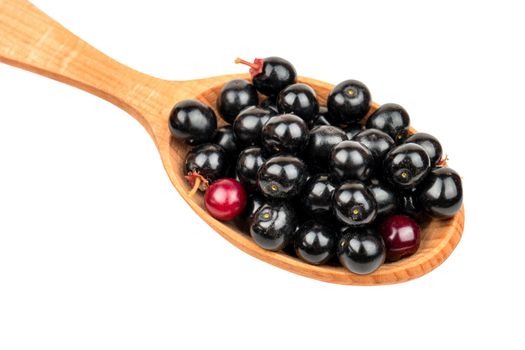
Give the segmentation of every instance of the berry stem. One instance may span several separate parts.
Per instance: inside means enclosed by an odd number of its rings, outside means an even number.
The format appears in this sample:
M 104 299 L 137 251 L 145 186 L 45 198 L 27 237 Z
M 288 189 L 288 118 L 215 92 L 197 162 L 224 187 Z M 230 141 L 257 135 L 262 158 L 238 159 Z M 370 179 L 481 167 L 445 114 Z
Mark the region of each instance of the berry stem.
M 190 198 L 196 193 L 199 188 L 201 184 L 201 179 L 200 177 L 196 177 L 195 181 L 191 190 L 188 194 L 188 198 L 189 196 Z
M 208 187 L 209 183 L 208 180 L 201 175 L 197 172 L 194 171 L 189 173 L 185 177 L 188 182 L 192 188 L 188 194 L 189 197 L 191 197 L 200 189 L 201 191 L 205 191 Z
M 447 164 L 447 160 L 448 162 L 449 158 L 447 154 L 445 154 L 445 156 L 437 162 L 437 165 L 440 166 L 446 166 Z
M 238 57 L 235 59 L 235 63 L 238 64 L 242 64 L 246 65 L 255 70 L 259 70 L 260 68 L 260 64 L 250 62 L 245 60 Z
M 238 63 L 246 65 L 250 67 L 249 71 L 251 76 L 254 77 L 262 73 L 264 63 L 264 59 L 259 58 L 255 58 L 253 63 L 247 61 L 240 58 L 236 58 L 234 63 L 240 64 Z

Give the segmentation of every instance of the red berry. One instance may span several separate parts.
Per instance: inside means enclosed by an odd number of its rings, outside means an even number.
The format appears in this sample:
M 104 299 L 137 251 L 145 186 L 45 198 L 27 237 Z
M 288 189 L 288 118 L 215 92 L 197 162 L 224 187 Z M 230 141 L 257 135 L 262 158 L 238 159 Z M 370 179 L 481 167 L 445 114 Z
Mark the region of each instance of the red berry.
M 226 221 L 231 220 L 241 214 L 245 207 L 246 206 L 247 198 L 245 190 L 239 182 L 233 179 L 227 178 L 223 178 L 212 183 L 207 190 L 204 199 L 206 208 L 210 215 L 219 220 Z
M 396 261 L 404 257 L 414 254 L 418 249 L 420 242 L 420 229 L 417 223 L 410 217 L 403 215 L 394 215 L 387 218 L 379 227 L 379 231 L 384 241 L 386 248 L 386 257 L 387 261 Z

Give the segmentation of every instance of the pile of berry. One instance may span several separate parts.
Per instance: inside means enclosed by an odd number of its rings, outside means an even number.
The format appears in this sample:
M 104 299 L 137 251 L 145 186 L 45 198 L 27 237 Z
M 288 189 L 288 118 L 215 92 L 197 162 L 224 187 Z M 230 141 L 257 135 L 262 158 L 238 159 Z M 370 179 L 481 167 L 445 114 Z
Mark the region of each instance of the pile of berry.
M 224 85 L 217 100 L 217 108 L 222 118 L 230 125 L 218 128 L 214 109 L 196 100 L 180 101 L 171 112 L 169 126 L 173 137 L 194 146 L 187 154 L 184 171 L 194 193 L 199 189 L 205 191 L 205 206 L 211 215 L 220 220 L 235 220 L 264 249 L 295 254 L 302 260 L 315 265 L 336 263 L 335 256 L 343 266 L 358 275 L 374 272 L 384 261 L 395 261 L 417 252 L 421 235 L 418 221 L 428 217 L 450 218 L 460 210 L 462 202 L 462 186 L 459 174 L 444 165 L 442 147 L 436 138 L 426 133 L 411 133 L 409 115 L 400 105 L 390 103 L 382 105 L 364 121 L 371 107 L 371 96 L 367 87 L 357 80 L 346 80 L 334 87 L 327 98 L 327 106 L 320 106 L 314 90 L 306 84 L 296 83 L 296 71 L 289 61 L 276 57 L 268 57 L 251 63 L 239 59 L 235 61 L 250 66 L 252 81 L 233 80 Z M 259 95 L 267 96 L 261 102 Z

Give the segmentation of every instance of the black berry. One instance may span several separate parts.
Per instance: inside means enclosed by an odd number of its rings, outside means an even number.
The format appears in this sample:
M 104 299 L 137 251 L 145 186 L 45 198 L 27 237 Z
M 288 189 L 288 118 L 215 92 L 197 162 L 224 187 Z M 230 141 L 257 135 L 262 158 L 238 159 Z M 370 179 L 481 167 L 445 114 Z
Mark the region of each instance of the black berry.
M 314 168 L 324 170 L 328 169 L 330 162 L 332 149 L 339 144 L 347 139 L 346 133 L 338 127 L 332 126 L 318 126 L 311 129 L 308 144 L 303 154 L 310 166 Z
M 333 118 L 329 113 L 327 108 L 323 106 L 319 106 L 319 111 L 317 115 L 312 119 L 308 121 L 308 125 L 310 129 L 311 129 L 317 126 L 330 126 L 334 124 L 333 119 Z
M 294 154 L 301 152 L 307 144 L 309 137 L 309 130 L 304 120 L 297 116 L 290 114 L 285 114 L 273 117 L 267 121 L 263 128 L 261 133 L 262 137 L 262 143 L 267 151 L 273 154 L 283 152 Z
M 429 134 L 425 133 L 417 133 L 405 139 L 404 143 L 414 143 L 419 145 L 423 147 L 427 153 L 433 166 L 437 165 L 441 160 L 443 153 L 442 147 L 438 140 L 433 136 Z
M 299 204 L 306 216 L 310 216 L 326 218 L 332 214 L 332 199 L 335 186 L 330 182 L 328 174 L 320 174 L 309 179 L 305 185 L 300 197 Z
M 211 141 L 217 126 L 216 116 L 213 110 L 208 106 L 196 100 L 183 100 L 176 104 L 170 113 L 169 122 L 169 128 L 172 135 L 177 139 L 184 141 L 188 144 L 195 145 Z
M 233 157 L 237 155 L 239 150 L 234 134 L 232 126 L 224 126 L 217 129 L 213 138 L 213 143 L 214 143 L 222 147 L 226 152 L 228 156 Z
M 329 112 L 340 122 L 347 124 L 358 123 L 368 112 L 371 106 L 371 95 L 367 87 L 362 83 L 356 80 L 347 80 L 342 82 L 333 88 L 328 97 L 327 103 Z
M 386 252 L 384 243 L 380 235 L 370 229 L 360 229 L 350 228 L 345 231 L 343 236 L 340 240 L 337 247 L 337 253 L 340 263 L 350 271 L 357 274 L 368 274 L 373 272 L 381 266 L 385 260 Z
M 298 194 L 301 190 L 307 178 L 307 168 L 303 161 L 296 157 L 288 155 L 279 155 L 267 160 L 260 168 L 257 176 L 258 188 L 264 195 L 271 198 L 282 199 L 290 198 Z
M 358 142 L 352 141 L 344 141 L 333 147 L 330 158 L 330 164 L 331 174 L 339 181 L 351 179 L 363 181 L 367 180 L 370 176 L 375 166 L 373 154 L 368 149 Z
M 269 111 L 258 107 L 251 107 L 242 111 L 235 120 L 233 125 L 233 129 L 237 142 L 244 146 L 257 145 L 261 145 L 261 132 L 263 127 L 272 116 Z
M 333 209 L 337 218 L 346 225 L 354 227 L 367 225 L 373 222 L 377 215 L 377 205 L 373 195 L 366 187 L 363 183 L 356 181 L 350 181 L 344 183 L 336 189 L 333 195 Z
M 258 245 L 265 249 L 276 251 L 285 248 L 289 241 L 291 240 L 296 229 L 296 222 L 295 215 L 291 207 L 284 203 L 266 203 L 259 208 L 253 216 L 252 222 L 250 226 L 250 235 Z
M 399 211 L 403 213 L 414 217 L 418 216 L 421 212 L 422 208 L 416 193 L 415 189 L 411 191 L 402 191 L 397 193 L 397 206 Z
M 392 103 L 387 103 L 379 107 L 368 119 L 366 125 L 367 129 L 372 129 L 372 128 L 380 130 L 390 135 L 396 142 L 406 136 L 410 123 L 410 119 L 408 114 L 404 108 L 399 105 Z
M 363 126 L 360 124 L 350 124 L 343 129 L 345 132 L 347 136 L 348 140 L 353 140 L 355 136 L 364 130 Z
M 201 176 L 209 182 L 213 182 L 215 180 L 224 177 L 228 167 L 227 156 L 223 148 L 218 145 L 209 143 L 197 146 L 191 149 L 187 155 L 185 161 L 185 171 L 187 175 L 197 174 Z
M 257 193 L 254 193 L 250 195 L 249 194 L 246 204 L 245 208 L 242 213 L 238 218 L 238 222 L 243 230 L 249 231 L 250 226 L 254 217 L 254 216 L 258 209 L 266 203 L 266 199 L 261 195 Z
M 461 179 L 457 172 L 452 169 L 447 167 L 432 169 L 427 178 L 419 190 L 419 200 L 422 206 L 427 213 L 434 217 L 441 218 L 448 218 L 452 217 L 460 210 L 463 199 L 463 192 Z
M 277 107 L 276 97 L 272 96 L 269 96 L 259 104 L 260 107 L 269 111 L 272 115 L 276 115 L 279 114 L 279 111 Z
M 261 148 L 253 146 L 254 147 L 249 147 L 243 150 L 239 155 L 236 166 L 236 174 L 238 178 L 240 183 L 248 189 L 257 189 L 257 174 L 259 169 L 265 161 Z
M 407 143 L 393 148 L 386 156 L 383 165 L 385 174 L 385 178 L 398 188 L 406 190 L 413 188 L 422 181 L 423 181 L 430 169 L 430 159 L 425 150 L 419 145 L 411 143 Z
M 269 96 L 274 96 L 278 95 L 280 91 L 289 85 L 294 84 L 297 76 L 296 71 L 292 64 L 288 61 L 279 57 L 266 57 L 268 58 L 260 59 L 256 58 L 253 63 L 248 62 L 240 59 L 236 59 L 236 63 L 241 63 L 249 66 L 253 84 L 258 91 L 263 94 Z
M 377 209 L 377 216 L 387 216 L 393 214 L 396 210 L 398 206 L 397 203 L 397 195 L 391 187 L 386 184 L 382 183 L 378 181 L 373 181 L 368 187 L 368 189 L 373 196 L 376 203 Z
M 325 263 L 334 255 L 337 243 L 336 241 L 337 233 L 331 228 L 313 221 L 310 221 L 300 226 L 295 234 L 294 245 L 297 256 L 303 260 L 311 264 L 318 265 Z
M 225 84 L 222 89 L 217 100 L 217 109 L 224 120 L 231 124 L 240 112 L 247 107 L 257 105 L 258 103 L 258 96 L 254 86 L 247 81 L 240 79 L 236 79 Z
M 367 129 L 360 132 L 353 138 L 353 141 L 357 141 L 363 145 L 371 151 L 375 159 L 376 165 L 380 165 L 382 162 L 384 157 L 388 152 L 391 148 L 395 146 L 394 140 L 387 134 L 379 130 L 375 129 Z
M 319 111 L 319 106 L 316 97 L 315 91 L 309 86 L 305 84 L 298 83 L 296 84 L 292 84 L 281 91 L 278 96 L 277 103 L 278 108 L 281 113 L 291 113 L 297 115 L 307 122 L 316 117 Z

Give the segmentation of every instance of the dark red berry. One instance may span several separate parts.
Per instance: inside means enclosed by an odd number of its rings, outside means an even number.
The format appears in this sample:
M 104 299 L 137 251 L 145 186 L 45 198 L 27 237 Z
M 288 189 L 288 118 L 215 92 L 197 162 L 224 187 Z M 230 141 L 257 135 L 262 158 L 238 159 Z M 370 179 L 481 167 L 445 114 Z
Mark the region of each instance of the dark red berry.
M 225 178 L 216 181 L 210 185 L 205 194 L 204 200 L 205 206 L 210 215 L 219 220 L 224 221 L 232 220 L 233 219 L 243 212 L 246 205 L 247 198 L 245 190 L 239 182 L 233 179 Z
M 396 261 L 404 257 L 414 254 L 417 250 L 420 244 L 420 229 L 418 224 L 410 217 L 403 215 L 393 215 L 383 221 L 379 228 L 379 232 L 382 237 L 386 247 L 386 255 L 387 261 Z

